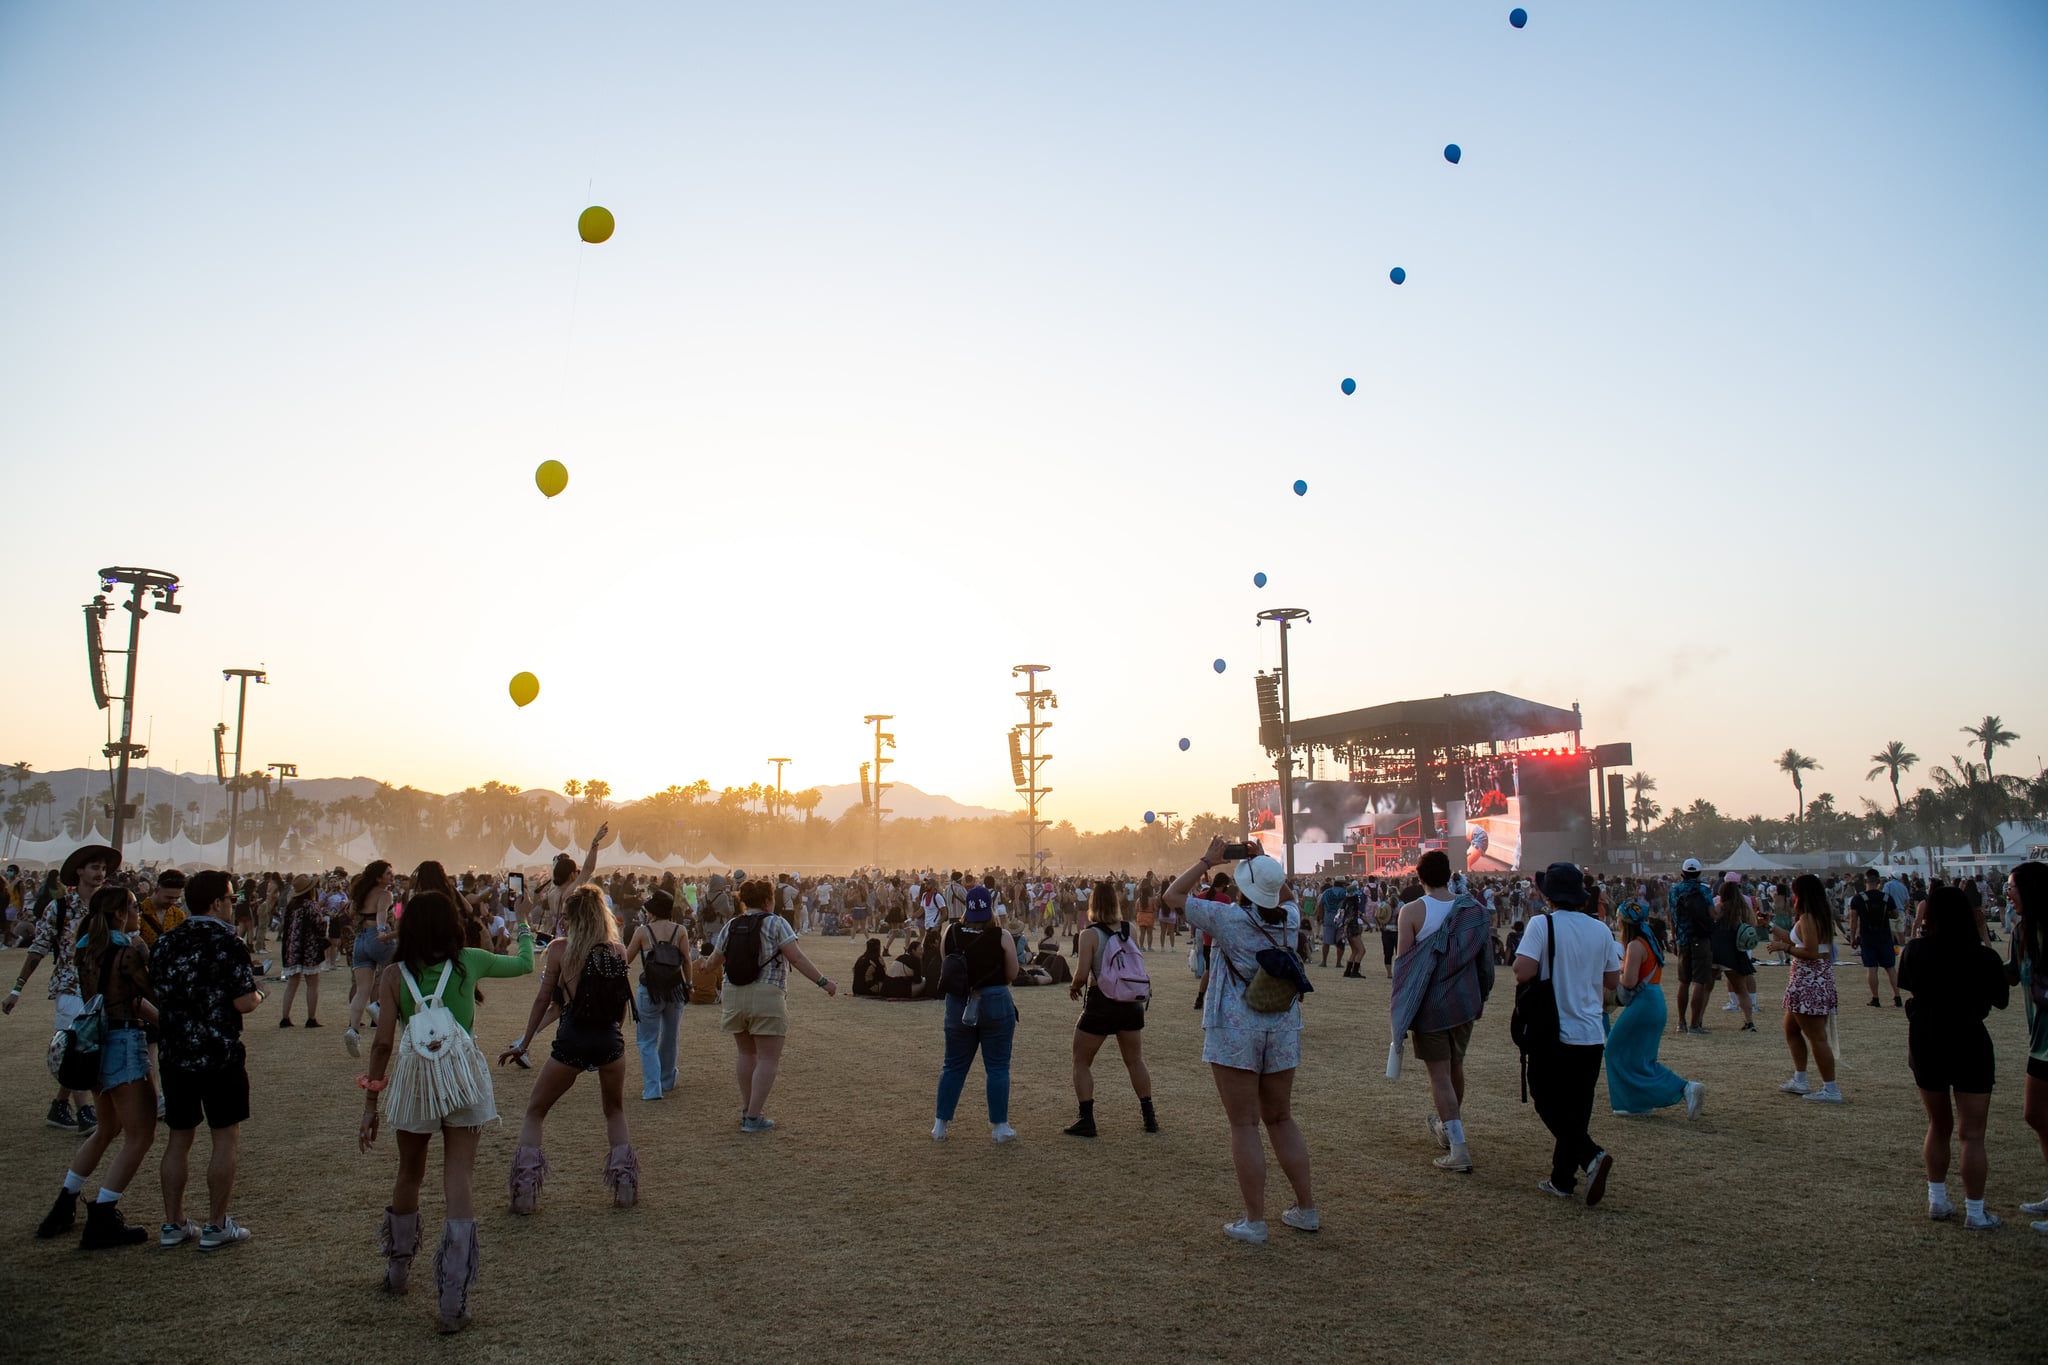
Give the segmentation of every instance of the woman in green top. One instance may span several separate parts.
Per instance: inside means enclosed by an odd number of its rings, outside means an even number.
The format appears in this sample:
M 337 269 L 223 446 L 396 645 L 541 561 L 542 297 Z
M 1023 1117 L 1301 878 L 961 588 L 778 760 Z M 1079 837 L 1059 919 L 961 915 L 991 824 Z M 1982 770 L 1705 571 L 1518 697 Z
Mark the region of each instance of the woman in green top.
M 2023 985 L 2030 1042 L 2023 1101 L 2023 1117 L 2038 1139 L 2044 1158 L 2048 1160 L 2048 864 L 2032 861 L 2015 866 L 2007 884 L 2007 899 L 2019 915 L 2008 979 Z M 2048 1233 L 2048 1195 L 2038 1201 L 2021 1205 L 2024 1212 L 2043 1217 L 2030 1225 L 2035 1232 Z
M 485 977 L 511 977 L 531 974 L 534 963 L 529 901 L 523 895 L 516 906 L 518 954 L 502 955 L 464 946 L 463 928 L 454 902 L 442 892 L 426 891 L 411 898 L 401 919 L 394 962 L 381 970 L 378 987 L 380 1009 L 368 1076 L 364 1077 L 365 1107 L 360 1130 L 360 1149 L 367 1151 L 378 1135 L 378 1102 L 398 1033 L 416 1006 L 411 992 L 402 981 L 400 966 L 410 973 L 422 998 L 432 998 L 444 972 L 458 973 L 440 1002 L 472 1038 L 476 983 Z M 467 1295 L 478 1270 L 472 1174 L 482 1125 L 498 1119 L 489 1091 L 482 1102 L 446 1115 L 438 1125 L 444 1144 L 445 1232 L 435 1261 L 443 1331 L 454 1331 L 468 1324 Z M 403 1294 L 411 1262 L 420 1245 L 419 1198 L 434 1132 L 397 1129 L 400 1166 L 381 1232 L 382 1249 L 387 1258 L 385 1288 Z

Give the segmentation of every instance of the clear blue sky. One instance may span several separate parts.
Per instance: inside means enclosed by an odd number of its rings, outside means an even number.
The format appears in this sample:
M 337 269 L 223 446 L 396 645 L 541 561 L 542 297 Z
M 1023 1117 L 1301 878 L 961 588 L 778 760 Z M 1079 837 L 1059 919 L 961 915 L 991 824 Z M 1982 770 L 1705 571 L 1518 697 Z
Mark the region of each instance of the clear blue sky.
M 1257 768 L 1250 676 L 1275 644 L 1252 611 L 1297 602 L 1317 615 L 1295 638 L 1298 713 L 1485 687 L 1586 707 L 1592 739 L 1631 739 L 1666 799 L 1789 811 L 1772 756 L 1792 744 L 1826 765 L 1808 789 L 1863 795 L 1863 757 L 1892 737 L 1941 762 L 1987 710 L 2021 733 L 2015 771 L 2048 745 L 2038 562 L 2048 404 L 2048 6 L 1538 4 L 1519 33 L 1500 4 L 1220 6 L 0 6 L 0 467 L 6 492 L 10 674 L 0 756 L 57 768 L 91 760 L 105 735 L 86 693 L 77 611 L 102 563 L 146 563 L 185 575 L 187 612 L 147 626 L 142 701 L 160 762 L 204 767 L 225 665 L 267 663 L 248 756 L 438 787 L 605 776 L 622 796 L 698 776 L 743 785 L 792 753 L 792 783 L 850 780 L 870 710 L 898 712 L 902 779 L 990 805 L 1006 800 L 1011 663 L 1050 662 L 1062 697 L 1049 813 L 1103 826 L 1153 808 L 1216 809 Z M 591 201 L 619 216 L 610 244 L 580 246 L 572 224 Z M 571 468 L 570 492 L 544 503 L 530 471 L 551 455 Z M 542 701 L 514 712 L 504 681 L 522 667 L 542 676 Z

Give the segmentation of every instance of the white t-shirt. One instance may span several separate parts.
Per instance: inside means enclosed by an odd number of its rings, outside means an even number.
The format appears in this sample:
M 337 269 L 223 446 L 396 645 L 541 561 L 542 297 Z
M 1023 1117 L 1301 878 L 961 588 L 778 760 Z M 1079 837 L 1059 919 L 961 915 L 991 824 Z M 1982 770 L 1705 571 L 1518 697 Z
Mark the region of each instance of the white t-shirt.
M 1621 945 L 1603 923 L 1573 910 L 1531 916 L 1516 951 L 1518 957 L 1528 957 L 1539 964 L 1539 978 L 1553 978 L 1561 1024 L 1560 1037 L 1563 1044 L 1579 1046 L 1603 1045 L 1606 1041 L 1603 1011 L 1604 973 L 1621 970 Z M 1554 954 L 1554 974 L 1547 964 L 1549 927 L 1554 922 L 1559 928 Z

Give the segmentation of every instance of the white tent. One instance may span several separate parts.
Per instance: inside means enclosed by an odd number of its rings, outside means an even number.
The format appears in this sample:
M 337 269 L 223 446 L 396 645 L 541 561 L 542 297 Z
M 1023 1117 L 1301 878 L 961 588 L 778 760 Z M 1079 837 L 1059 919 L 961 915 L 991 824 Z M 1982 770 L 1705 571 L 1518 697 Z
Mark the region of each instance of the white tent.
M 1715 872 L 1758 872 L 1795 870 L 1786 864 L 1771 860 L 1757 851 L 1749 840 L 1744 839 L 1733 852 L 1720 861 L 1706 865 L 1705 870 Z

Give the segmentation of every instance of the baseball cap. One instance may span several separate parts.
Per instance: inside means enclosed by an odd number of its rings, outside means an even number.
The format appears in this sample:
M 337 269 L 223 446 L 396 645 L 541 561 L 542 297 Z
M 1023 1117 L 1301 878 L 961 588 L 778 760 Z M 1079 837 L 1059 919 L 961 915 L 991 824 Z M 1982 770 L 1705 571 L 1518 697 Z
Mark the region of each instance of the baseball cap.
M 1687 858 L 1682 865 L 1682 872 L 1689 874 L 1696 874 L 1702 871 L 1702 865 L 1697 858 Z
M 965 922 L 976 923 L 989 921 L 992 917 L 993 896 L 986 887 L 977 886 L 969 890 L 966 897 L 966 907 L 963 917 Z
M 1262 853 L 1237 863 L 1233 879 L 1240 893 L 1260 908 L 1273 908 L 1279 904 L 1283 893 L 1286 877 L 1284 868 L 1279 861 Z

